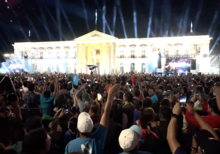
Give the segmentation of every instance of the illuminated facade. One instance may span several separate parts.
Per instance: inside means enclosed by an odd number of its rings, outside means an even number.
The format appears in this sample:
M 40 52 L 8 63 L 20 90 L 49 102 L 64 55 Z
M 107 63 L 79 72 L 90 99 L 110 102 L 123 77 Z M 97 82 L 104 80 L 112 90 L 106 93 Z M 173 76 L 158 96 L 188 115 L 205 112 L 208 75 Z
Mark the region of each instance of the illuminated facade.
M 97 72 L 101 74 L 118 73 L 122 73 L 134 71 L 135 72 L 142 72 L 151 73 L 157 71 L 165 72 L 165 63 L 167 58 L 178 57 L 190 57 L 190 59 L 196 59 L 197 63 L 195 72 L 209 73 L 210 65 L 209 50 L 209 46 L 211 38 L 208 35 L 196 36 L 168 37 L 146 38 L 136 38 L 120 39 L 100 32 L 95 30 L 72 41 L 46 42 L 36 42 L 14 43 L 14 54 L 22 59 L 25 59 L 26 67 L 30 72 L 53 72 L 51 71 L 74 73 L 90 73 L 89 69 L 86 65 L 94 65 L 98 66 Z M 158 53 L 161 53 L 161 63 L 162 68 L 158 71 L 157 67 Z

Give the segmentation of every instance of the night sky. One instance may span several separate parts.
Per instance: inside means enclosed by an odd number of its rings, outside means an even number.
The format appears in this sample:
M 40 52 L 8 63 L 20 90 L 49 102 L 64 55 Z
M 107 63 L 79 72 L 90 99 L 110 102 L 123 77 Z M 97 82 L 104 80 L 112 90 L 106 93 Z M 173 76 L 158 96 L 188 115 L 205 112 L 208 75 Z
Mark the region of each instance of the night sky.
M 95 29 L 95 9 L 98 9 L 98 30 L 117 37 L 120 38 L 147 38 L 149 29 L 149 37 L 181 36 L 186 35 L 190 32 L 190 22 L 192 21 L 194 25 L 194 31 L 197 34 L 205 35 L 209 34 L 213 39 L 211 42 L 210 49 L 218 38 L 220 33 L 220 0 L 0 0 L 0 52 L 13 52 L 12 44 L 15 42 L 30 41 L 47 41 L 72 40 Z M 219 45 L 217 45 L 213 52 L 213 55 L 219 53 Z M 29 39 L 28 34 L 29 30 L 31 30 L 31 36 Z M 151 16 L 151 30 L 149 27 L 150 18 Z M 109 25 L 103 26 L 103 21 Z M 134 24 L 135 18 L 134 19 L 136 13 L 136 24 Z

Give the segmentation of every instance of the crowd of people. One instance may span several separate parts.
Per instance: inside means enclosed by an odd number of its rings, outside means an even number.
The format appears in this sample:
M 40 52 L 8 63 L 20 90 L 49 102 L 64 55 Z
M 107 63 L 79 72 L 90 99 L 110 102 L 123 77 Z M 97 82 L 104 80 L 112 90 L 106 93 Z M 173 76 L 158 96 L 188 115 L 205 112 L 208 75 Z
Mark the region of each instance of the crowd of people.
M 3 75 L 9 77 L 12 81 L 10 86 L 14 87 L 14 92 L 3 90 L 8 88 L 2 87 L 0 81 L 0 153 L 5 154 L 114 154 L 210 154 L 220 154 L 220 76 L 204 75 L 172 76 L 165 76 L 146 74 L 137 74 L 129 73 L 122 75 L 110 75 L 78 74 L 78 82 L 73 81 L 71 74 L 49 73 L 37 74 L 29 74 L 24 72 L 21 73 Z

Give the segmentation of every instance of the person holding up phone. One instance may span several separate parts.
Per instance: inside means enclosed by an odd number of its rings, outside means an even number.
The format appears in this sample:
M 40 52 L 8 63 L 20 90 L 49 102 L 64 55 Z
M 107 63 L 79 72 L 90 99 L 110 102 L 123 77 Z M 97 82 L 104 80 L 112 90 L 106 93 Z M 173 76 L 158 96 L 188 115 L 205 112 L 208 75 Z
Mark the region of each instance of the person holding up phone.
M 209 124 L 212 128 L 220 128 L 220 111 L 218 107 L 216 98 L 213 98 L 208 101 L 208 110 L 210 111 L 211 115 L 205 116 L 201 116 L 203 120 Z M 201 128 L 194 116 L 188 111 L 186 111 L 186 117 L 187 121 L 193 124 L 201 129 Z M 191 104 L 189 104 L 192 108 L 192 103 L 193 105 L 196 101 L 195 96 L 194 94 L 194 97 L 191 98 Z

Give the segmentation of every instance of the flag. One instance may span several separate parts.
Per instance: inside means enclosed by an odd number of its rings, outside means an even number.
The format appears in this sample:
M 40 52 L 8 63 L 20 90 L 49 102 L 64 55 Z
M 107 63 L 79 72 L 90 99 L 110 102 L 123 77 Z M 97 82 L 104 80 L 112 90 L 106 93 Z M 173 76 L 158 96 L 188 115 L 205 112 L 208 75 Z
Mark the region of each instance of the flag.
M 72 84 L 78 86 L 79 78 L 77 74 L 72 74 L 71 78 Z
M 95 25 L 97 25 L 97 21 L 98 15 L 97 10 L 96 8 L 95 15 Z
M 131 76 L 132 83 L 132 87 L 134 87 L 134 81 L 135 77 L 133 76 Z
M 97 66 L 93 65 L 87 65 L 91 71 L 97 68 Z

